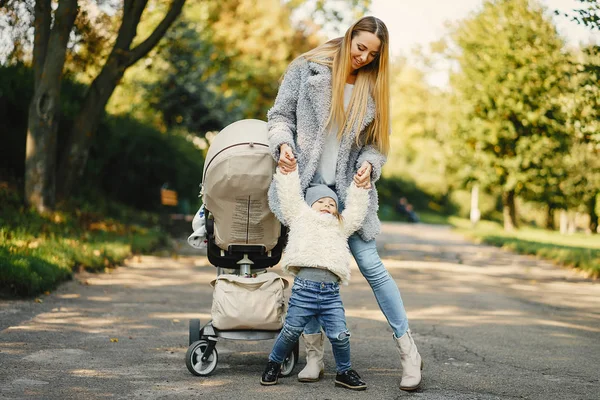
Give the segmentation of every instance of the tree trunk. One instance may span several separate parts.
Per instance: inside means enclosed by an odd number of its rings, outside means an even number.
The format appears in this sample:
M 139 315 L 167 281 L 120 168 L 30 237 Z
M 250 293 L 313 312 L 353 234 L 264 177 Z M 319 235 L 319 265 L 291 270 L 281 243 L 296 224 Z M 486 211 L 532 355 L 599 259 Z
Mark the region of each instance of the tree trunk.
M 34 90 L 39 86 L 42 76 L 47 47 L 51 29 L 51 0 L 40 0 L 35 2 L 34 15 L 34 38 L 33 59 L 32 61 L 34 73 Z
M 472 186 L 471 195 L 471 203 L 470 218 L 471 224 L 473 227 L 479 222 L 481 214 L 478 206 L 479 200 L 479 194 L 478 185 L 476 184 Z
M 568 228 L 568 214 L 567 210 L 563 209 L 560 212 L 560 233 L 564 235 L 567 234 Z
M 577 218 L 577 213 L 575 212 L 571 212 L 569 213 L 568 214 L 567 233 L 567 234 L 571 235 L 575 233 L 577 228 L 576 222 Z
M 65 153 L 60 161 L 58 173 L 58 186 L 59 196 L 62 200 L 69 195 L 82 174 L 87 161 L 90 147 L 94 137 L 96 128 L 104 112 L 104 108 L 122 76 L 117 74 L 115 67 L 108 67 L 110 60 L 104 67 L 101 73 L 94 81 L 88 91 L 82 107 L 74 121 L 71 132 L 67 140 Z
M 592 234 L 594 234 L 598 233 L 598 229 L 599 217 L 597 213 L 596 212 L 596 207 L 597 199 L 600 195 L 596 195 L 598 196 L 593 196 L 589 201 L 587 206 L 590 219 L 589 228 Z
M 40 212 L 53 208 L 55 200 L 55 187 L 56 135 L 57 128 L 55 118 L 59 110 L 59 91 L 54 88 L 50 88 L 46 78 L 36 92 L 29 106 L 28 127 L 26 142 L 25 175 L 25 199 L 27 204 L 34 207 Z
M 518 227 L 516 216 L 515 195 L 514 190 L 510 190 L 502 194 L 503 208 L 503 213 L 504 229 L 507 231 L 512 231 Z
M 134 48 L 130 49 L 131 44 L 136 35 L 136 31 L 147 0 L 125 1 L 123 17 L 115 45 L 110 54 L 105 65 L 88 90 L 81 109 L 74 122 L 72 130 L 67 140 L 66 151 L 60 162 L 58 173 L 58 187 L 59 197 L 63 199 L 68 197 L 79 180 L 85 168 L 91 145 L 98 125 L 104 113 L 105 106 L 125 72 L 127 68 L 143 57 L 156 45 L 179 15 L 186 0 L 173 0 L 171 7 L 161 22 L 148 38 Z
M 36 2 L 35 8 L 34 65 L 35 85 L 34 94 L 29 107 L 25 165 L 25 200 L 27 204 L 34 207 L 41 212 L 54 207 L 55 201 L 55 185 L 57 120 L 60 114 L 60 91 L 67 44 L 77 13 L 77 0 L 62 0 L 56 10 L 54 27 L 49 31 L 51 12 L 49 0 Z
M 546 229 L 550 230 L 554 230 L 555 228 L 555 219 L 554 217 L 555 209 L 553 205 L 548 205 L 547 208 L 545 226 Z

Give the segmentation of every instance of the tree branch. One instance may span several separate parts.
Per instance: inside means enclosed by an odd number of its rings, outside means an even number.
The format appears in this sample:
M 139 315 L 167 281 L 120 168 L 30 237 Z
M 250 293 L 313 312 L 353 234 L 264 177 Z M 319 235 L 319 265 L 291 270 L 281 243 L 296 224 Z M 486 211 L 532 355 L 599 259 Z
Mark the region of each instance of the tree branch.
M 169 10 L 163 19 L 149 37 L 137 46 L 131 50 L 130 56 L 128 60 L 128 66 L 133 64 L 143 57 L 162 39 L 169 27 L 170 27 L 180 14 L 183 6 L 186 0 L 173 0 L 173 1 Z
M 586 8 L 572 9 L 573 14 L 566 13 L 559 10 L 554 11 L 555 15 L 562 15 L 570 19 L 580 25 L 584 25 L 592 30 L 600 30 L 600 3 L 598 3 L 598 0 L 576 0 L 586 6 Z
M 120 69 L 124 71 L 130 64 L 128 62 L 130 55 L 129 49 L 137 32 L 137 28 L 145 8 L 149 0 L 125 0 L 123 6 L 123 16 L 115 44 L 112 49 L 100 73 L 93 81 L 97 82 L 101 75 L 109 75 L 113 74 Z M 97 86 L 92 84 L 89 90 L 94 90 Z
M 50 79 L 56 79 L 60 80 L 64 66 L 67 43 L 78 12 L 78 7 L 77 0 L 61 0 L 55 13 L 54 24 L 48 38 L 45 56 L 43 62 L 43 68 L 40 72 L 40 77 L 46 76 Z
M 34 15 L 34 40 L 33 57 L 34 79 L 34 87 L 37 87 L 41 78 L 50 34 L 51 18 L 51 0 L 39 0 L 35 2 Z
M 128 0 L 130 1 L 125 1 L 123 11 L 123 16 L 116 41 L 112 51 L 119 53 L 128 52 L 131 44 L 136 35 L 141 16 L 147 4 L 148 0 Z

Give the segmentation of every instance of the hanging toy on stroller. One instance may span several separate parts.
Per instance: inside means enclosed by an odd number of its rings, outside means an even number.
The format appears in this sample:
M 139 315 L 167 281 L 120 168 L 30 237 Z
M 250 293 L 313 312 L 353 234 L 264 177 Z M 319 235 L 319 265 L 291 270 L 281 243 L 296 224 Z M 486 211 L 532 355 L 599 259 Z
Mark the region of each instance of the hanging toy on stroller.
M 267 125 L 264 121 L 248 119 L 230 124 L 217 134 L 210 146 L 205 160 L 201 191 L 203 206 L 194 218 L 193 225 L 194 232 L 187 241 L 192 247 L 199 248 L 206 247 L 209 262 L 217 268 L 217 278 L 210 283 L 214 288 L 211 312 L 212 320 L 202 327 L 199 319 L 191 319 L 189 325 L 189 346 L 185 358 L 187 368 L 193 375 L 206 376 L 215 371 L 218 361 L 218 353 L 216 347 L 219 338 L 238 340 L 260 340 L 275 339 L 283 326 L 286 308 L 284 290 L 289 283 L 277 274 L 266 270 L 279 262 L 285 244 L 286 230 L 269 209 L 267 194 L 276 165 L 270 153 L 267 138 Z M 290 376 L 298 360 L 298 343 L 282 365 L 281 376 Z

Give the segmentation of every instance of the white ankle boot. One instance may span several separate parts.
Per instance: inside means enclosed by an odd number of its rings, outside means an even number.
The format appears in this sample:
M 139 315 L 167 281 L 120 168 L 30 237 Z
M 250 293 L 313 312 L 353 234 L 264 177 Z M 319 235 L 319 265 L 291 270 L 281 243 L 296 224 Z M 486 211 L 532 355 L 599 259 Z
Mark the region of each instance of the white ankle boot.
M 421 371 L 423 368 L 423 362 L 412 337 L 410 330 L 408 330 L 404 335 L 399 338 L 393 336 L 396 343 L 397 349 L 400 356 L 400 361 L 402 368 L 402 376 L 400 384 L 400 389 L 410 391 L 418 389 L 421 383 Z
M 303 382 L 318 382 L 323 375 L 324 371 L 323 353 L 324 355 L 324 336 L 322 332 L 315 334 L 302 334 L 305 343 L 307 356 L 307 360 L 305 368 L 298 374 L 298 381 Z

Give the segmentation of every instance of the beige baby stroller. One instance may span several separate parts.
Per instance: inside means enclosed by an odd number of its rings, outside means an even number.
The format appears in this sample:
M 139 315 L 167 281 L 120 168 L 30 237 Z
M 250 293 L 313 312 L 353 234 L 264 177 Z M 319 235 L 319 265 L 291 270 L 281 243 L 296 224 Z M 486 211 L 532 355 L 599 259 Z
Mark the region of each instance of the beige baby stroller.
M 214 289 L 211 313 L 212 320 L 202 327 L 198 318 L 189 321 L 189 346 L 185 359 L 188 370 L 194 375 L 203 376 L 211 374 L 216 368 L 218 361 L 217 343 L 219 339 L 248 340 L 263 340 L 276 338 L 282 326 L 285 315 L 285 300 L 282 292 L 288 285 L 287 281 L 267 269 L 277 264 L 280 260 L 286 237 L 285 227 L 273 215 L 268 206 L 267 193 L 276 165 L 270 153 L 267 138 L 267 125 L 262 121 L 249 119 L 235 122 L 223 129 L 214 139 L 208 151 L 204 166 L 201 195 L 203 200 L 205 224 L 200 230 L 206 243 L 209 262 L 217 268 L 217 278 L 211 283 Z M 281 376 L 290 376 L 298 360 L 298 343 L 282 366 Z

